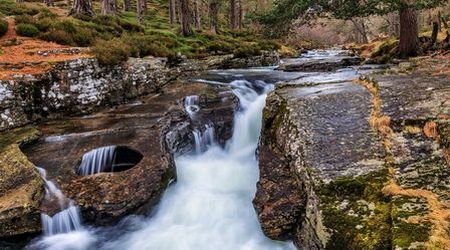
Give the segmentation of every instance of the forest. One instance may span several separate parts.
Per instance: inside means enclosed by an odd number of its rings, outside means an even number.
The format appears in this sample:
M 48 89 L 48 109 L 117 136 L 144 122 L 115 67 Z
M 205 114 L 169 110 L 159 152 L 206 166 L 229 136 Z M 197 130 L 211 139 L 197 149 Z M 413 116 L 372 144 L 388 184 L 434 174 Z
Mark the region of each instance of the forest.
M 0 0 L 0 249 L 11 250 L 290 250 L 447 250 L 450 246 L 450 1 L 438 0 Z

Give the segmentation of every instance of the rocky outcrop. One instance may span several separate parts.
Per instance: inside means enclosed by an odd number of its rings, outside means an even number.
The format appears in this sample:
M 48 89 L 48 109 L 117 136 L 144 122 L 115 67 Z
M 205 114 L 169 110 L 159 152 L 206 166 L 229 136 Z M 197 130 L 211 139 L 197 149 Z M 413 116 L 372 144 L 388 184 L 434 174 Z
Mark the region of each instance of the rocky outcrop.
M 276 70 L 281 70 L 289 72 L 313 72 L 328 71 L 332 71 L 336 70 L 340 68 L 344 68 L 349 66 L 358 65 L 362 63 L 364 59 L 357 57 L 353 57 L 341 56 L 343 57 L 329 58 L 310 59 L 300 60 L 296 60 L 292 62 L 287 62 L 280 65 Z
M 0 236 L 4 237 L 36 232 L 40 230 L 40 217 L 39 202 L 44 190 L 43 182 L 34 166 L 20 150 L 18 146 L 28 143 L 37 139 L 38 135 L 37 130 L 30 128 L 23 128 L 0 134 L 0 226 Z
M 44 134 L 38 142 L 23 149 L 26 154 L 33 163 L 46 169 L 48 174 L 48 178 L 55 181 L 67 197 L 74 200 L 81 209 L 83 221 L 98 225 L 108 225 L 117 221 L 127 215 L 147 213 L 156 205 L 165 189 L 176 177 L 173 155 L 178 153 L 192 150 L 194 140 L 192 131 L 196 124 L 192 122 L 184 111 L 183 100 L 185 96 L 196 94 L 200 97 L 200 110 L 196 118 L 208 121 L 216 127 L 217 135 L 223 142 L 231 135 L 232 119 L 237 103 L 227 88 L 212 87 L 202 84 L 187 84 L 179 83 L 163 88 L 161 94 L 140 99 L 137 103 L 122 106 L 86 117 L 53 121 L 40 125 L 39 129 Z M 78 175 L 76 169 L 84 154 L 93 149 L 111 145 L 125 146 L 139 152 L 144 157 L 137 165 L 125 171 L 110 173 L 101 173 L 85 176 Z
M 172 70 L 166 67 L 165 59 L 156 58 L 138 59 L 131 59 L 127 62 L 116 66 L 101 66 L 95 58 L 82 58 L 58 63 L 50 71 L 40 76 L 19 76 L 14 80 L 6 80 L 0 81 L 0 130 L 24 125 L 42 118 L 89 113 L 103 107 L 121 103 L 133 98 L 156 91 L 178 75 L 177 70 Z
M 450 81 L 445 77 L 430 76 L 422 74 L 411 74 L 398 76 L 378 76 L 360 81 L 309 86 L 282 85 L 269 95 L 264 112 L 264 125 L 259 151 L 259 158 L 261 175 L 254 203 L 264 232 L 273 239 L 292 239 L 299 249 L 416 249 L 420 248 L 441 249 L 449 243 L 447 229 L 450 218 L 448 199 L 450 162 L 448 141 L 449 133 L 450 104 L 447 99 L 450 93 Z

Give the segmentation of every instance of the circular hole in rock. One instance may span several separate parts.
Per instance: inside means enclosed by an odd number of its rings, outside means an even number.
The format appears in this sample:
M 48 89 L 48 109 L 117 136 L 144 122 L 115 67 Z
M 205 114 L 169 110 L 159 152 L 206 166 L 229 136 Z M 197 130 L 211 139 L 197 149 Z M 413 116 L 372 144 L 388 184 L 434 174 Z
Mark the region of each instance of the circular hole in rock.
M 107 146 L 105 147 L 97 148 L 88 152 L 84 154 L 80 163 L 76 168 L 76 172 L 80 175 L 90 175 L 102 172 L 119 172 L 124 171 L 130 169 L 138 164 L 142 159 L 143 155 L 138 151 L 125 146 Z

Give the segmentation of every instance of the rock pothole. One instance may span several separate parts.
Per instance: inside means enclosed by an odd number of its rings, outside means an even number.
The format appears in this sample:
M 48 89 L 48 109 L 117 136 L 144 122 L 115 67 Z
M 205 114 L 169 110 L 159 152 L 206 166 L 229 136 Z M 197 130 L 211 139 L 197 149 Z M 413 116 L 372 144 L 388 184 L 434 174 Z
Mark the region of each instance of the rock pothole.
M 113 172 L 120 172 L 125 171 L 132 168 L 138 164 L 142 160 L 143 156 L 139 151 L 133 149 L 126 146 L 118 146 L 114 145 L 112 146 L 107 146 L 94 149 L 84 154 L 79 164 L 77 165 L 76 170 L 77 174 L 85 176 L 99 173 L 104 172 L 110 173 Z

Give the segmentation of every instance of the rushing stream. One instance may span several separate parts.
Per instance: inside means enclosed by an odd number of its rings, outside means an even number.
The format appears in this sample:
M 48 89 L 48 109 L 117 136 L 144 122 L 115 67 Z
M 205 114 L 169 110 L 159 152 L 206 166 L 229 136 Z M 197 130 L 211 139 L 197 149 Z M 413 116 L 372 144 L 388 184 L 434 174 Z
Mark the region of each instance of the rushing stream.
M 290 80 L 298 84 L 314 81 L 330 82 L 345 81 L 357 77 L 359 73 L 372 69 L 352 67 L 332 72 L 315 73 L 275 71 L 273 66 L 264 68 L 220 71 L 210 71 L 203 75 L 201 81 L 213 84 L 225 84 L 230 86 L 240 102 L 240 110 L 235 113 L 233 135 L 224 148 L 217 144 L 213 124 L 205 124 L 192 132 L 195 140 L 195 150 L 192 154 L 176 157 L 177 182 L 167 189 L 155 212 L 150 216 L 129 216 L 113 227 L 99 228 L 80 227 L 57 234 L 51 233 L 41 237 L 27 247 L 30 249 L 69 250 L 102 249 L 119 250 L 221 250 L 265 250 L 295 249 L 292 243 L 273 241 L 264 236 L 252 204 L 259 174 L 257 160 L 255 154 L 261 128 L 261 118 L 267 92 L 271 90 L 274 82 Z M 200 108 L 198 96 L 186 96 L 184 106 L 191 119 L 195 119 Z M 311 57 L 325 57 L 324 54 L 310 54 L 301 60 L 307 60 Z M 93 153 L 85 158 L 104 161 Z M 85 168 L 81 164 L 79 169 L 89 172 L 101 172 Z M 43 217 L 43 223 L 59 218 Z M 337 56 L 331 53 L 326 56 Z

